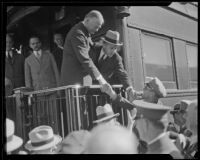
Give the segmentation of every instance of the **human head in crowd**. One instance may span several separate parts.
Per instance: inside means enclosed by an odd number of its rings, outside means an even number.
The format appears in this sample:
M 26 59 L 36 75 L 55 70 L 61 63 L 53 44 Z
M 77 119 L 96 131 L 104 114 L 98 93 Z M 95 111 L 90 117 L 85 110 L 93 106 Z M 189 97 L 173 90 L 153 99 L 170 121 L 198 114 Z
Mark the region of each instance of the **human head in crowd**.
M 96 127 L 95 126 L 91 132 L 91 135 L 86 144 L 85 150 L 84 153 L 87 154 L 135 154 L 139 153 L 137 151 L 138 141 L 135 135 L 128 130 L 127 128 L 120 126 L 112 125 L 114 126 L 109 126 L 102 124 Z
M 136 100 L 132 102 L 134 103 L 133 104 L 138 107 L 136 107 L 137 111 L 136 124 L 136 128 L 137 128 L 139 132 L 140 138 L 148 143 L 149 142 L 153 139 L 157 137 L 156 136 L 166 131 L 166 130 L 168 123 L 168 118 L 167 114 L 170 109 L 170 107 L 165 106 L 157 104 L 151 103 L 146 102 L 141 100 Z
M 6 51 L 11 51 L 13 47 L 14 43 L 13 39 L 13 35 L 11 33 L 7 33 L 6 36 Z
M 103 47 L 102 47 L 104 51 L 104 52 L 108 57 L 112 57 L 116 52 L 120 45 L 121 47 L 122 45 L 123 44 L 119 42 L 120 36 L 119 32 L 110 30 L 108 30 L 105 36 L 102 38 L 103 42 Z
M 42 44 L 39 36 L 34 36 L 36 35 L 32 36 L 31 36 L 29 40 L 29 47 L 34 51 L 39 51 L 41 48 Z
M 81 130 L 77 131 L 74 131 L 69 133 L 66 138 L 64 138 L 60 146 L 60 152 L 58 153 L 63 154 L 80 154 L 84 151 L 86 143 L 90 136 L 91 135 L 89 131 L 85 130 Z
M 191 103 L 191 101 L 187 100 L 181 100 L 180 103 L 176 104 L 173 109 L 173 110 L 169 112 L 173 115 L 174 121 L 174 123 L 178 125 L 178 126 L 182 126 L 185 125 L 186 121 L 187 121 L 187 117 L 188 113 L 187 114 L 190 105 Z
M 188 114 L 186 124 L 187 128 L 191 130 L 193 134 L 193 135 L 197 135 L 198 125 L 197 127 L 198 118 L 197 120 L 198 112 L 198 105 L 197 100 L 193 100 L 195 101 L 192 101 L 190 106 L 188 107 L 187 116 Z
M 85 17 L 83 23 L 86 28 L 90 34 L 94 34 L 96 32 L 101 28 L 104 23 L 104 19 L 102 15 L 99 11 L 95 10 L 93 10 L 89 12 Z
M 116 117 L 120 116 L 119 115 L 119 113 L 114 114 L 114 113 L 110 104 L 106 104 L 103 106 L 99 106 L 96 108 L 97 120 L 96 120 L 92 122 L 98 125 L 102 124 L 110 126 L 116 125 L 120 125 L 118 121 L 117 123 Z
M 12 152 L 16 150 L 20 147 L 22 146 L 23 142 L 23 140 L 19 137 L 15 135 L 14 134 L 15 126 L 13 121 L 7 118 L 6 121 L 6 136 L 7 140 L 6 145 L 6 150 L 7 154 L 12 154 Z
M 30 140 L 25 144 L 25 148 L 34 154 L 57 154 L 58 150 L 57 151 L 57 146 L 62 140 L 62 139 L 59 135 L 55 135 L 53 132 L 53 129 L 49 126 L 43 125 L 35 128 L 33 130 L 29 132 L 29 138 Z
M 154 103 L 158 103 L 158 99 L 161 98 L 166 97 L 166 90 L 162 82 L 156 77 L 152 78 L 154 77 L 146 77 L 145 80 L 145 87 L 143 89 L 143 97 L 144 101 Z
M 61 33 L 54 33 L 53 37 L 54 43 L 58 46 L 63 47 L 64 42 L 63 37 Z

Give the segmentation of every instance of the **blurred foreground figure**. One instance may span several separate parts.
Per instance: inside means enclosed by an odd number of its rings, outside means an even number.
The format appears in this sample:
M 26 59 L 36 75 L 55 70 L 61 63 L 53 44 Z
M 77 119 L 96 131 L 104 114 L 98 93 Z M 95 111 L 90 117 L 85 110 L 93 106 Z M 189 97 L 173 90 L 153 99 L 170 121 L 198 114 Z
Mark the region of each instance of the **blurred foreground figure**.
M 78 131 L 74 131 L 69 133 L 66 138 L 62 141 L 61 146 L 60 154 L 81 154 L 85 148 L 86 143 L 90 136 L 90 132 L 86 130 L 80 130 Z
M 105 125 L 101 124 L 103 125 L 99 125 L 92 130 L 91 132 L 91 136 L 88 141 L 86 145 L 85 154 L 137 154 L 137 151 L 138 141 L 135 135 L 129 132 L 129 130 L 121 126 L 111 126 Z

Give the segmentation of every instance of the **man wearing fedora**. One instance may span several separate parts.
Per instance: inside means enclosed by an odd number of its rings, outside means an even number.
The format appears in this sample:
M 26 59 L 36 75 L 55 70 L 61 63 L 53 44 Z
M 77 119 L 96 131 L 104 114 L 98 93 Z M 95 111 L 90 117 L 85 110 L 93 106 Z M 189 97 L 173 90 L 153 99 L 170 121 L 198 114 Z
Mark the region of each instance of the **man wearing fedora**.
M 123 45 L 123 44 L 119 42 L 120 36 L 119 32 L 110 30 L 108 30 L 105 35 L 102 39 L 103 41 L 101 46 L 95 45 L 91 48 L 90 52 L 90 56 L 102 75 L 108 83 L 113 84 L 119 83 L 123 85 L 123 88 L 127 91 L 129 100 L 132 101 L 136 98 L 136 93 L 131 84 L 130 80 L 126 71 L 123 64 L 121 56 L 117 53 L 117 49 L 121 46 Z
M 29 133 L 29 138 L 30 140 L 25 144 L 25 148 L 34 154 L 57 154 L 57 144 L 58 146 L 60 142 L 61 144 L 62 138 L 62 137 L 53 133 L 53 129 L 49 126 L 43 125 L 35 128 L 31 131 Z
M 137 115 L 138 117 L 136 121 L 136 126 L 139 132 L 141 138 L 147 142 L 148 144 L 148 149 L 147 154 L 167 154 L 171 155 L 174 159 L 178 158 L 182 159 L 183 157 L 180 152 L 175 145 L 170 139 L 168 134 L 166 131 L 168 120 L 167 114 L 170 109 L 170 107 L 152 103 L 149 103 L 142 100 L 136 100 L 132 103 L 136 106 L 137 110 Z
M 19 137 L 15 135 L 14 136 L 15 127 L 14 122 L 11 120 L 7 118 L 6 121 L 6 139 L 7 137 L 6 146 L 6 150 L 7 154 L 13 154 L 11 153 L 15 151 L 22 146 L 23 142 L 23 140 Z

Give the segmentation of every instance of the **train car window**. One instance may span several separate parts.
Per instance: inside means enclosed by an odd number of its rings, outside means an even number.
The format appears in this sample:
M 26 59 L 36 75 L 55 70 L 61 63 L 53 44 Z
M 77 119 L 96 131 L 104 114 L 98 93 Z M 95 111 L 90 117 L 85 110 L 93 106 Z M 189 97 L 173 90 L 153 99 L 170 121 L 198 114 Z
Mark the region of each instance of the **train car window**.
M 158 77 L 164 84 L 167 89 L 176 89 L 177 87 L 173 67 L 172 55 L 171 40 L 167 38 L 164 38 L 159 36 L 146 33 L 143 32 L 142 35 L 142 43 L 143 55 L 144 59 L 143 59 L 145 75 L 146 76 Z
M 190 44 L 186 44 L 186 50 L 187 54 L 188 66 L 190 74 L 190 84 L 191 88 L 197 88 L 197 46 Z

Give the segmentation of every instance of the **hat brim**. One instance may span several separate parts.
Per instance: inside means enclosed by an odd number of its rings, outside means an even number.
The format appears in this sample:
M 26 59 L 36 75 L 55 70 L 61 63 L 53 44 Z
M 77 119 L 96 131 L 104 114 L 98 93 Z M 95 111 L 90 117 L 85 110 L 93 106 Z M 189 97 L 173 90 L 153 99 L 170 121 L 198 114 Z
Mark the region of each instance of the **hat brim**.
M 11 152 L 19 148 L 23 143 L 23 141 L 20 137 L 13 135 L 13 137 L 12 141 L 8 142 L 7 142 L 6 146 L 6 150 L 7 152 Z
M 121 114 L 117 113 L 116 114 L 105 117 L 98 120 L 93 121 L 93 123 L 97 123 L 107 120 L 117 117 Z
M 105 39 L 103 36 L 101 39 L 106 42 L 110 44 L 118 46 L 122 46 L 124 44 L 122 43 L 113 43 L 106 40 Z
M 54 135 L 54 140 L 50 143 L 37 147 L 32 146 L 30 139 L 25 145 L 25 148 L 30 151 L 35 151 L 44 150 L 54 146 L 58 144 L 62 141 L 62 137 L 61 137 L 58 135 Z

